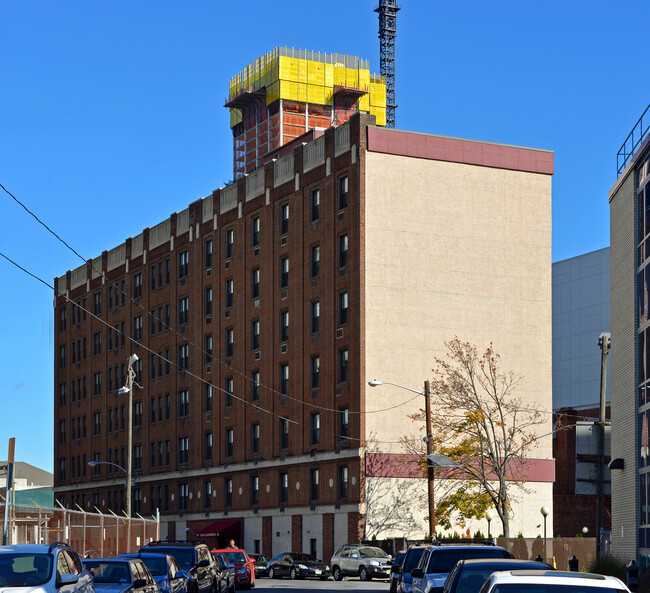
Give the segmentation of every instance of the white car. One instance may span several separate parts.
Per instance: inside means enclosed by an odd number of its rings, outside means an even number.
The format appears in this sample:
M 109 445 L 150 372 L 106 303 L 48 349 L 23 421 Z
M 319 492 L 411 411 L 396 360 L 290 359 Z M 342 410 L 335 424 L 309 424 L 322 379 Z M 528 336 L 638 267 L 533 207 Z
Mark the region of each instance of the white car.
M 517 593 L 521 592 L 542 593 L 566 593 L 571 590 L 577 593 L 612 593 L 616 591 L 622 593 L 627 593 L 629 590 L 623 582 L 614 577 L 588 573 L 538 570 L 514 570 L 493 573 L 485 582 L 479 593 Z
M 5 593 L 94 593 L 93 582 L 93 577 L 83 566 L 78 553 L 63 542 L 56 542 L 48 545 L 29 544 L 6 546 L 0 546 L 0 589 Z

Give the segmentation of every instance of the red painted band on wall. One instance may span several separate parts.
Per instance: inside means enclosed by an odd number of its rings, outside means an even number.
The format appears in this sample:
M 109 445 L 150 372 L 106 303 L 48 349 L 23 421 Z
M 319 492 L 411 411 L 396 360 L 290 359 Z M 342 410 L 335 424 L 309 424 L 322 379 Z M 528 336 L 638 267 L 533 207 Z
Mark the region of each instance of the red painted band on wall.
M 367 151 L 419 158 L 475 165 L 512 170 L 553 175 L 554 171 L 554 153 L 550 151 L 460 139 L 383 128 L 367 127 Z
M 413 478 L 420 478 L 424 477 L 418 464 L 420 456 L 413 454 L 366 453 L 366 477 Z M 513 460 L 508 477 L 531 482 L 548 482 L 553 483 L 555 479 L 555 459 L 536 459 L 530 458 L 521 460 Z M 460 479 L 451 474 L 447 477 L 453 479 Z

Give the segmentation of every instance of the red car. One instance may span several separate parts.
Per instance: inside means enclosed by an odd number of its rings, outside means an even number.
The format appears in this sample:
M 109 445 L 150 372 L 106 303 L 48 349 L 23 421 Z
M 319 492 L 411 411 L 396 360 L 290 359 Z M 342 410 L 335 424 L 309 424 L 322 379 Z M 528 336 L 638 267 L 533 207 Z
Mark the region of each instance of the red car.
M 236 588 L 245 588 L 249 589 L 255 587 L 255 574 L 254 563 L 250 558 L 244 549 L 229 548 L 231 549 L 218 549 L 212 550 L 212 553 L 219 553 L 224 555 L 228 561 L 234 565 L 235 569 L 235 584 Z

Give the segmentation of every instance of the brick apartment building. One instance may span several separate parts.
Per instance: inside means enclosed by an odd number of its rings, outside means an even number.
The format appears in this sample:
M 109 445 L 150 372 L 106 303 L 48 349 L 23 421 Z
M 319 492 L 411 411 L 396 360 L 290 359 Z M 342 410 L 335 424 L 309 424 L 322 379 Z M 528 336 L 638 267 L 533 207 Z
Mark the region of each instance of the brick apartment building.
M 170 538 L 201 537 L 216 545 L 232 535 L 250 550 L 273 554 L 291 549 L 309 551 L 327 559 L 338 545 L 365 537 L 377 505 L 368 495 L 371 490 L 384 501 L 399 503 L 398 485 L 408 479 L 427 492 L 415 458 L 401 450 L 400 437 L 421 430 L 407 417 L 423 404 L 388 386 L 371 390 L 366 381 L 375 378 L 416 387 L 430 375 L 434 359 L 455 335 L 482 345 L 492 340 L 508 366 L 522 375 L 521 399 L 551 410 L 551 268 L 550 235 L 552 152 L 447 138 L 376 127 L 375 116 L 356 112 L 347 123 L 322 131 L 312 130 L 285 145 L 256 170 L 55 280 L 55 496 L 63 505 L 120 512 L 124 504 L 124 472 L 126 461 L 126 397 L 115 392 L 126 383 L 127 357 L 138 355 L 133 403 L 133 511 L 142 514 L 162 513 L 162 533 Z M 537 459 L 530 459 L 528 492 L 514 499 L 512 530 L 527 532 L 530 514 L 552 501 L 551 418 L 541 427 Z M 412 519 L 379 531 L 379 536 L 424 536 L 426 501 L 414 495 L 408 502 Z

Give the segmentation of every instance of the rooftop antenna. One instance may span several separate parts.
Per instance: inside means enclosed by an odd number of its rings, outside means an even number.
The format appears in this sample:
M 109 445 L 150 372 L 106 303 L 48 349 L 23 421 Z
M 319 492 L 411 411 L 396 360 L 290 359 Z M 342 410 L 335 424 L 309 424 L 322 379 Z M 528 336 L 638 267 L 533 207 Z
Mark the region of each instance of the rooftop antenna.
M 379 0 L 379 6 L 375 10 L 379 15 L 380 62 L 380 74 L 385 77 L 386 83 L 386 127 L 395 128 L 396 118 L 395 119 L 396 101 L 395 76 L 395 49 L 396 27 L 396 14 L 401 9 L 397 5 L 395 0 Z

